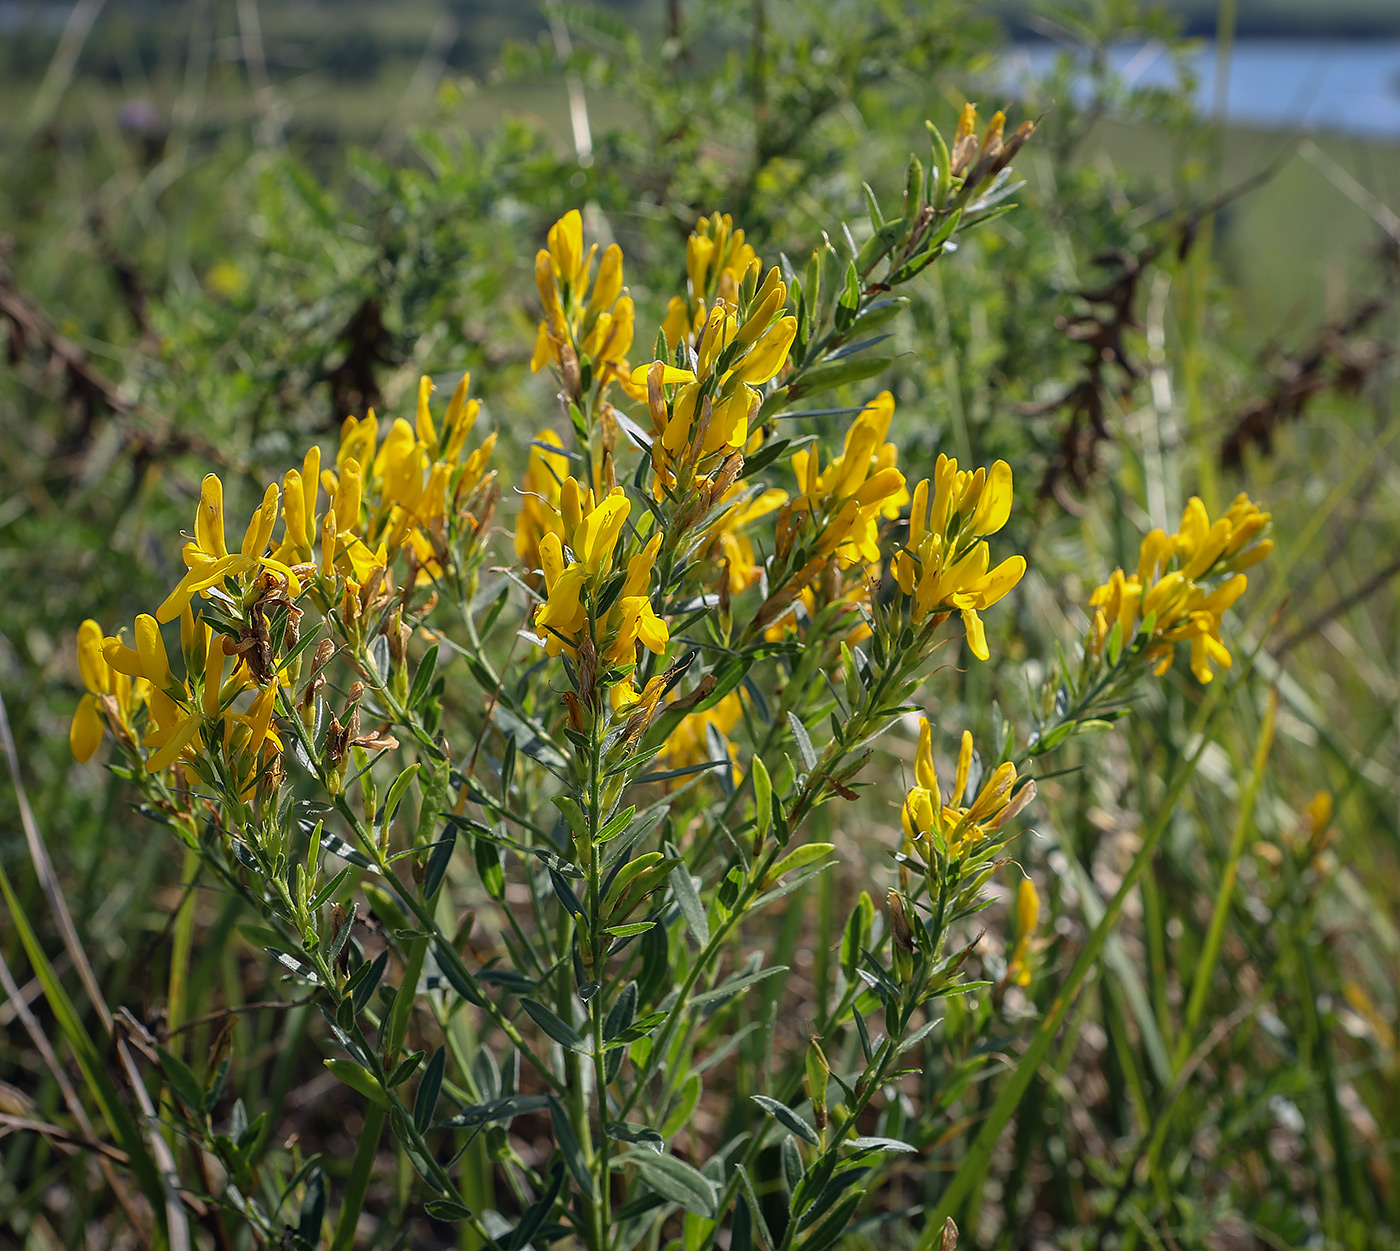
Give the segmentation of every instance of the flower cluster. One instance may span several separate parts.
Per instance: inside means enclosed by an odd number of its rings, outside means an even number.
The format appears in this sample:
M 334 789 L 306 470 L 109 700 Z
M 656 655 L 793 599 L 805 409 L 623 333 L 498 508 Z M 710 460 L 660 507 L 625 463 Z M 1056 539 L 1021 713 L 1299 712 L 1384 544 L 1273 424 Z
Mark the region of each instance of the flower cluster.
M 207 775 L 211 759 L 225 762 L 241 794 L 256 784 L 262 765 L 280 753 L 281 743 L 272 721 L 277 686 L 275 682 L 258 689 L 249 655 L 239 657 L 225 678 L 229 660 L 238 654 L 236 641 L 216 632 L 185 603 L 181 612 L 181 654 L 186 677 L 176 678 L 156 618 L 141 613 L 135 620 L 135 647 L 128 646 L 119 636 L 101 640 L 101 659 L 109 683 L 123 678 L 141 691 L 150 716 L 141 745 L 149 750 L 145 764 L 147 772 L 157 773 L 182 760 Z M 97 665 L 93 650 L 101 628 L 89 620 L 80 634 L 80 659 L 86 651 L 85 671 Z M 129 716 L 118 718 L 108 709 L 109 722 L 124 741 L 133 742 L 133 728 Z M 79 759 L 86 759 L 95 749 L 101 732 L 91 735 L 90 728 Z M 234 700 L 250 689 L 256 693 L 242 712 L 233 711 Z
M 834 556 L 842 568 L 879 562 L 879 522 L 896 518 L 910 499 L 903 473 L 896 467 L 897 447 L 886 439 L 894 415 L 894 399 L 886 390 L 865 406 L 847 431 L 842 452 L 822 470 L 818 452 L 799 449 L 792 453 L 792 463 L 801 493 L 793 502 L 785 524 L 796 527 L 810 517 L 813 529 L 819 531 L 815 554 L 823 558 Z
M 686 258 L 688 297 L 672 296 L 662 327 L 669 351 L 674 353 L 678 344 L 691 342 L 705 324 L 707 311 L 716 300 L 737 305 L 740 286 L 754 264 L 761 263 L 754 249 L 745 240 L 745 231 L 734 228 L 730 214 L 714 214 L 700 218 L 687 243 Z
M 689 368 L 678 368 L 661 361 L 640 367 L 632 373 L 632 386 L 646 395 L 653 427 L 652 462 L 657 478 L 657 495 L 676 487 L 680 474 L 693 472 L 708 457 L 741 455 L 750 438 L 750 420 L 762 403 L 761 387 L 779 374 L 786 363 L 797 329 L 796 318 L 783 312 L 788 292 L 776 266 L 758 284 L 760 262 L 753 258 L 734 302 L 717 297 L 699 328 Z
M 961 113 L 950 156 L 950 172 L 953 177 L 963 179 L 963 186 L 974 188 L 1006 167 L 1035 130 L 1037 125 L 1031 121 L 1024 121 L 1009 140 L 1004 140 L 1005 113 L 999 110 L 992 116 L 980 141 L 975 134 L 978 118 L 976 104 L 966 103 Z
M 988 776 L 980 779 L 975 794 L 968 803 L 968 786 L 974 758 L 973 738 L 964 730 L 952 788 L 945 798 L 941 793 L 933 758 L 931 725 L 926 717 L 921 720 L 919 745 L 915 764 L 916 784 L 908 790 L 901 817 L 909 845 L 931 869 L 943 860 L 956 861 L 985 842 L 996 842 L 995 836 L 1035 798 L 1036 784 L 1028 779 L 1017 789 L 1017 770 L 1012 762 L 1003 762 Z
M 791 456 L 800 494 L 780 510 L 776 523 L 775 550 L 780 559 L 794 559 L 798 565 L 789 581 L 770 598 L 762 615 L 770 640 L 794 628 L 786 614 L 800 604 L 809 622 L 816 618 L 821 604 L 838 605 L 853 612 L 869 602 L 871 589 L 879 580 L 881 522 L 895 520 L 910 499 L 902 472 L 896 467 L 897 449 L 886 437 L 894 414 L 894 397 L 886 390 L 862 409 L 847 432 L 842 451 L 822 470 L 817 452 L 799 448 Z M 869 631 L 860 623 L 846 641 L 857 641 Z M 844 572 L 856 569 L 855 582 L 848 583 Z
M 551 363 L 557 368 L 570 398 L 576 400 L 595 383 L 601 395 L 612 380 L 628 378 L 626 355 L 634 338 L 635 310 L 632 298 L 623 294 L 623 261 L 621 249 L 614 243 L 606 248 L 594 276 L 592 272 L 598 245 L 583 253 L 582 215 L 573 209 L 557 222 L 548 233 L 547 248 L 538 251 L 535 269 L 536 283 L 544 313 L 530 366 L 535 373 Z M 585 377 L 585 361 L 590 372 Z
M 155 611 L 135 618 L 134 647 L 87 621 L 79 634 L 79 665 L 88 694 L 79 704 L 70 738 L 76 756 L 89 759 L 100 741 L 103 717 L 123 745 L 144 748 L 146 771 L 157 773 L 179 762 L 201 769 L 222 758 L 240 793 L 281 745 L 272 718 L 278 689 L 290 682 L 286 658 L 298 645 L 303 597 L 310 594 L 323 610 L 333 607 L 347 643 L 363 645 L 368 609 L 386 604 L 393 586 L 392 563 L 402 553 L 407 567 L 400 592 L 406 599 L 422 573 L 433 579 L 472 549 L 495 504 L 494 476 L 485 469 L 496 435 L 466 454 L 466 441 L 479 411 L 464 377 L 451 398 L 440 430 L 430 411 L 431 381 L 420 380 L 416 424 L 397 419 L 381 443 L 375 413 L 344 422 L 334 469 L 321 469 L 321 448 L 314 446 L 279 485 L 269 483 L 235 550 L 228 544 L 221 479 L 210 473 L 202 483 L 191 536 L 182 549 L 186 573 Z M 185 678 L 175 677 L 160 626 L 179 619 Z M 390 640 L 392 652 L 402 650 L 401 625 Z M 142 707 L 147 713 L 143 731 L 135 723 Z M 236 703 L 246 692 L 251 701 L 239 711 Z
M 88 619 L 79 628 L 77 636 L 77 656 L 80 675 L 87 692 L 79 701 L 70 727 L 70 747 L 75 758 L 81 762 L 89 760 L 99 745 L 104 732 L 104 722 L 121 741 L 129 745 L 135 742 L 134 716 L 147 702 L 150 684 L 144 677 L 134 678 L 110 666 L 103 652 L 104 637 L 98 622 Z
M 487 466 L 498 438 L 494 431 L 464 459 L 465 443 L 479 413 L 479 401 L 467 398 L 471 375 L 465 374 L 453 392 L 439 433 L 430 411 L 431 380 L 420 378 L 415 426 L 398 417 L 380 443 L 378 421 L 372 409 L 361 421 L 349 416 L 343 423 L 335 470 L 322 473 L 321 481 L 334 504 L 322 521 L 322 564 L 348 562 L 361 583 L 373 569 L 387 565 L 401 548 L 410 550 L 412 563 L 439 578 L 449 554 L 449 520 L 462 519 L 474 536 L 489 517 L 494 501 L 494 487 L 485 509 L 463 509 L 487 480 Z M 314 527 L 314 491 L 309 492 L 306 507 L 308 527 Z
M 654 565 L 662 536 L 657 532 L 622 567 L 617 549 L 632 506 L 623 489 L 618 486 L 600 501 L 571 476 L 561 484 L 557 530 L 551 526 L 538 543 L 546 597 L 535 609 L 534 625 L 550 656 L 563 653 L 575 658 L 582 648 L 616 666 L 634 665 L 638 643 L 660 655 L 670 641 L 667 626 L 653 609 L 649 596 Z
M 754 524 L 773 514 L 788 502 L 788 494 L 779 488 L 769 488 L 757 493 L 744 493 L 738 485 L 731 487 L 720 502 L 734 502 L 718 519 L 712 529 L 710 551 L 720 564 L 720 587 L 723 594 L 736 595 L 757 583 L 762 575 L 762 563 L 755 549 L 750 531 Z
M 985 538 L 1000 531 L 1008 520 L 1013 500 L 1012 473 L 1005 461 L 997 461 L 989 472 L 981 467 L 974 472 L 958 470 L 957 460 L 939 455 L 932 481 L 922 479 L 914 490 L 906 543 L 893 559 L 893 570 L 901 591 L 911 599 L 912 620 L 917 623 L 955 611 L 961 612 L 970 651 L 981 661 L 990 658 L 979 612 L 995 604 L 1020 582 L 1026 570 L 1025 558 L 1017 553 L 990 569 L 990 548 Z
M 1212 524 L 1202 501 L 1193 496 L 1184 509 L 1178 534 L 1170 535 L 1156 528 L 1142 539 L 1137 570 L 1129 575 L 1119 568 L 1089 598 L 1094 611 L 1088 642 L 1089 653 L 1094 657 L 1139 643 L 1145 656 L 1158 661 L 1156 673 L 1163 673 L 1170 666 L 1176 643 L 1190 642 L 1191 670 L 1199 682 L 1208 683 L 1213 679 L 1212 663 L 1228 669 L 1233 661 L 1219 634 L 1223 615 L 1245 591 L 1248 581 L 1243 571 L 1265 559 L 1273 547 L 1272 540 L 1264 536 L 1271 516 L 1257 508 L 1244 493 L 1239 495 L 1225 515 Z

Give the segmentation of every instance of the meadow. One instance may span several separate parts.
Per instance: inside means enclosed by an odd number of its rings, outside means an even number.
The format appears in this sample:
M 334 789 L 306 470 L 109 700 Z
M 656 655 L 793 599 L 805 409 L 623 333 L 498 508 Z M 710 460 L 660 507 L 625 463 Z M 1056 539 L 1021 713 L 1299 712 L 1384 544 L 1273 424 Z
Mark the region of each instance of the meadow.
M 239 2 L 46 10 L 5 34 L 0 122 L 0 740 L 8 766 L 0 796 L 0 1243 L 22 1247 L 638 1248 L 1389 1248 L 1400 1242 L 1399 909 L 1400 503 L 1393 368 L 1400 314 L 1400 149 L 1381 141 L 1224 128 L 1192 112 L 1188 91 L 1121 84 L 1095 57 L 996 99 L 1006 28 L 977 4 L 710 2 L 576 7 L 284 5 Z M 1175 20 L 1108 0 L 1054 12 L 1090 53 L 1122 38 L 1179 39 Z M 1358 2 L 1342 25 L 1386 34 L 1386 9 Z

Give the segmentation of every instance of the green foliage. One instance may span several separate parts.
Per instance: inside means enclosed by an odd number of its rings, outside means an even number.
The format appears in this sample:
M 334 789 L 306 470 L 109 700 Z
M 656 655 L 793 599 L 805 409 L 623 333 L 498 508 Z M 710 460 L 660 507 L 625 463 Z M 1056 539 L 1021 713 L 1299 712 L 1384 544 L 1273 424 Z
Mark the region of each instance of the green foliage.
M 260 126 L 221 121 L 213 95 L 194 98 L 167 135 L 76 127 L 72 93 L 33 133 L 9 132 L 0 323 L 12 355 L 0 375 L 0 682 L 22 778 L 107 1006 L 75 995 L 76 966 L 21 836 L 5 836 L 6 1097 L 0 1220 L 18 1245 L 114 1245 L 127 1225 L 162 1239 L 170 1154 L 196 1245 L 356 1246 L 362 1213 L 376 1245 L 453 1236 L 462 1247 L 559 1244 L 805 1247 L 940 1244 L 951 1216 L 965 1246 L 1213 1246 L 1236 1235 L 1257 1245 L 1386 1247 L 1400 1224 L 1396 1114 L 1395 543 L 1400 537 L 1389 376 L 1382 367 L 1323 397 L 1233 470 L 1218 461 L 1233 413 L 1270 382 L 1257 343 L 1297 349 L 1320 324 L 1268 323 L 1211 246 L 1218 137 L 1189 116 L 1183 91 L 1133 91 L 1096 70 L 1084 95 L 1070 89 L 1070 66 L 1026 89 L 1014 121 L 1049 109 L 1017 164 L 1028 185 L 944 219 L 955 242 L 909 230 L 922 204 L 950 207 L 948 144 L 964 97 L 987 99 L 997 33 L 968 6 L 684 3 L 671 12 L 561 11 L 571 46 L 548 37 L 504 54 L 507 86 L 570 77 L 592 110 L 589 159 L 525 120 L 481 123 L 470 87 L 447 77 L 409 140 L 370 151 L 274 142 L 249 84 L 218 80 Z M 718 612 L 693 608 L 695 713 L 743 691 L 743 720 L 705 733 L 696 767 L 654 762 L 607 805 L 557 793 L 557 776 L 597 747 L 560 724 L 561 672 L 526 667 L 509 644 L 524 605 L 507 542 L 464 592 L 463 624 L 404 661 L 364 656 L 424 754 L 378 771 L 352 756 L 340 812 L 297 807 L 266 844 L 175 819 L 181 796 L 136 805 L 134 777 L 72 765 L 64 736 L 78 688 L 72 641 L 78 620 L 126 621 L 169 591 L 202 473 L 220 471 L 234 510 L 350 413 L 408 414 L 419 372 L 450 381 L 469 369 L 507 467 L 559 416 L 552 387 L 527 369 L 537 317 L 532 258 L 556 217 L 582 203 L 590 233 L 623 245 L 643 364 L 699 215 L 729 211 L 767 261 L 784 254 L 798 330 L 793 373 L 768 394 L 775 436 L 740 480 L 792 489 L 791 452 L 836 441 L 879 385 L 894 390 L 900 462 L 912 484 L 945 451 L 967 465 L 1011 461 L 1018 494 L 1005 539 L 1031 572 L 987 623 L 995 665 L 950 665 L 927 685 L 864 642 L 803 650 L 779 641 L 744 664 L 713 659 L 740 646 Z M 1236 615 L 1234 665 L 1203 690 L 1182 663 L 1148 683 L 1146 637 L 1107 636 L 1102 670 L 1076 653 L 1090 590 L 1197 491 L 1217 515 L 1237 484 L 1272 506 L 1278 550 Z M 1010 977 L 1016 873 L 992 849 L 944 883 L 947 926 L 898 930 L 885 893 L 919 878 L 894 818 L 915 753 L 903 709 L 930 707 L 941 760 L 966 724 L 987 755 L 978 776 L 1013 758 L 1039 780 L 1035 832 L 1010 847 L 1045 901 L 1027 986 Z M 539 919 L 574 915 L 625 969 L 591 1006 L 573 993 L 579 949 Z M 1100 159 L 1106 125 L 1167 138 L 1162 169 Z M 1107 4 L 1068 14 L 1087 45 L 1163 25 Z M 347 23 L 331 73 L 353 80 L 366 49 Z M 319 737 L 284 716 L 302 754 L 320 768 Z M 20 831 L 18 791 L 0 794 L 0 830 Z M 681 722 L 677 712 L 640 745 L 658 751 Z M 98 75 L 121 32 L 99 24 Z M 635 1094 L 589 1104 L 599 1084 Z

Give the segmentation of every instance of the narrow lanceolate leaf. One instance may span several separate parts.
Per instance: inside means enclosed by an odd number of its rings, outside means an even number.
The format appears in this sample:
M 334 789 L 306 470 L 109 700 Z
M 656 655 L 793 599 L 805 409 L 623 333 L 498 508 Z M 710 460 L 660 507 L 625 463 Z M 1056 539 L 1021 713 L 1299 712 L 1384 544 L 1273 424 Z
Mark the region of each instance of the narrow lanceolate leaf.
M 753 784 L 755 808 L 755 837 L 758 841 L 765 837 L 772 823 L 772 787 L 769 772 L 761 759 L 756 755 L 752 758 L 751 775 Z
M 416 1096 L 413 1114 L 414 1124 L 421 1133 L 433 1123 L 443 1079 L 446 1057 L 445 1048 L 440 1047 L 431 1058 L 425 1068 Z
M 384 807 L 383 825 L 386 830 L 392 822 L 405 794 L 421 768 L 420 764 L 415 762 L 404 769 L 392 783 L 387 796 Z
M 525 998 L 520 1001 L 526 1011 L 545 1033 L 568 1049 L 584 1053 L 588 1052 L 587 1044 L 580 1034 L 571 1026 L 565 1022 L 544 1005 L 533 999 Z
M 692 1006 L 697 1007 L 708 1003 L 725 999 L 745 991 L 757 983 L 787 971 L 789 966 L 774 966 L 767 969 L 752 973 L 742 974 L 732 978 L 712 989 L 692 996 L 690 1002 Z
M 387 1109 L 389 1105 L 387 1098 L 375 1077 L 365 1068 L 354 1061 L 342 1059 L 328 1059 L 324 1063 L 335 1077 L 378 1106 Z
M 861 1190 L 845 1196 L 828 1215 L 814 1228 L 801 1245 L 804 1251 L 823 1251 L 838 1241 L 845 1232 L 852 1216 L 864 1196 Z
M 803 845 L 784 857 L 775 864 L 764 879 L 765 887 L 777 883 L 786 873 L 799 869 L 823 859 L 827 854 L 834 850 L 834 844 L 817 842 Z
M 740 1180 L 741 1186 L 760 1238 L 766 1247 L 772 1248 L 777 1245 L 768 1228 L 751 1178 L 742 1164 L 735 1164 L 736 1172 Z
M 420 1177 L 441 1194 L 450 1195 L 453 1189 L 451 1181 L 432 1155 L 421 1135 L 403 1109 L 396 1104 L 390 1107 L 391 1128 Z
M 766 1096 L 754 1095 L 753 1100 L 784 1127 L 801 1139 L 814 1146 L 820 1145 L 820 1138 L 815 1129 L 806 1121 L 781 1102 Z
M 711 939 L 704 908 L 688 868 L 683 861 L 670 870 L 669 879 L 682 914 L 698 946 L 703 948 Z M 680 860 L 680 854 L 672 845 L 667 844 L 667 854 Z
M 519 1251 L 529 1244 L 552 1211 L 562 1188 L 566 1170 L 562 1163 L 556 1162 L 551 1170 L 550 1181 L 541 1197 L 525 1211 L 515 1229 L 497 1241 L 505 1251 Z
M 456 830 L 450 827 L 444 837 L 432 847 L 426 864 L 422 886 L 423 899 L 428 900 L 434 898 L 442 883 L 452 858 L 456 840 Z
M 796 743 L 799 755 L 805 771 L 810 772 L 816 768 L 818 763 L 818 758 L 806 728 L 794 713 L 788 712 L 788 718 Z
M 556 1141 L 567 1168 L 582 1192 L 592 1202 L 596 1202 L 598 1197 L 596 1183 L 564 1104 L 551 1094 L 548 1105 Z
M 469 1219 L 472 1215 L 472 1210 L 468 1207 L 455 1200 L 438 1198 L 430 1200 L 424 1204 L 425 1209 L 434 1219 L 449 1223 Z
M 468 1106 L 456 1115 L 441 1121 L 443 1126 L 472 1128 L 491 1124 L 507 1124 L 517 1116 L 542 1110 L 548 1107 L 548 1097 L 543 1095 L 512 1095 L 497 1099 L 485 1104 Z
M 635 1166 L 643 1183 L 657 1195 L 711 1221 L 717 1218 L 718 1192 L 717 1186 L 697 1170 L 673 1156 L 654 1154 L 648 1151 L 633 1151 L 619 1157 L 615 1162 L 617 1166 L 628 1165 Z
M 905 1141 L 883 1137 L 871 1136 L 855 1138 L 850 1144 L 854 1149 L 862 1151 L 877 1151 L 895 1153 L 911 1153 L 917 1150 L 915 1146 Z
M 606 1124 L 606 1131 L 609 1137 L 613 1139 L 644 1147 L 660 1155 L 664 1153 L 665 1145 L 662 1135 L 654 1129 L 629 1123 L 613 1121 Z

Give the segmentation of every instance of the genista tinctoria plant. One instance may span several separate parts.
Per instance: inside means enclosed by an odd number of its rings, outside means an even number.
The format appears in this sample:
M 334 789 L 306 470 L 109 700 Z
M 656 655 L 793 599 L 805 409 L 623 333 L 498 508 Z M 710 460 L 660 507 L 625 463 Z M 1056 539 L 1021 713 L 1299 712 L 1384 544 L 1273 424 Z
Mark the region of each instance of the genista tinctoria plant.
M 1009 211 L 1009 163 L 1034 126 L 1005 137 L 1000 112 L 979 135 L 970 105 L 949 147 L 931 125 L 931 162 L 911 161 L 902 203 L 890 217 L 873 191 L 863 242 L 817 252 L 804 268 L 767 262 L 728 215 L 701 218 L 661 326 L 641 335 L 620 248 L 590 245 L 578 210 L 556 222 L 534 265 L 541 315 L 531 366 L 558 384 L 558 420 L 545 420 L 518 472 L 510 542 L 498 541 L 499 471 L 466 377 L 442 406 L 425 377 L 411 416 L 346 418 L 335 449 L 314 448 L 265 493 L 243 530 L 229 527 L 219 477 L 205 478 L 175 587 L 128 631 L 85 621 L 78 636 L 85 695 L 71 724 L 73 754 L 87 761 L 110 734 L 113 769 L 257 921 L 245 929 L 324 1016 L 327 1068 L 361 1117 L 353 1159 L 272 1162 L 254 1150 L 265 1130 L 256 1108 L 222 1107 L 228 1035 L 196 1072 L 171 1050 L 154 1050 L 195 1189 L 240 1218 L 263 1246 L 353 1246 L 388 1129 L 417 1197 L 382 1220 L 460 1222 L 466 1245 L 513 1251 L 546 1245 L 821 1250 L 885 1219 L 924 1220 L 886 1185 L 949 1141 L 948 1104 L 980 1062 L 971 1047 L 943 1099 L 922 1107 L 900 1091 L 958 1001 L 990 1047 L 995 1004 L 1036 977 L 1040 901 L 1029 879 L 1020 886 L 1000 982 L 963 976 L 989 880 L 1035 799 L 1034 761 L 1070 734 L 1103 725 L 1185 643 L 1200 682 L 1230 661 L 1221 619 L 1268 548 L 1267 518 L 1243 497 L 1216 522 L 1192 499 L 1177 534 L 1148 534 L 1135 572 L 1115 571 L 1093 596 L 1080 656 L 1049 684 L 1030 734 L 984 745 L 934 711 L 925 714 L 889 870 L 856 888 L 844 933 L 827 935 L 836 967 L 802 1050 L 773 1035 L 762 1072 L 735 1069 L 736 1048 L 755 1028 L 746 1005 L 790 976 L 744 929 L 835 864 L 834 845 L 810 834 L 829 804 L 858 813 L 876 737 L 907 715 L 940 655 L 997 665 L 985 626 L 1027 571 L 1003 536 L 1014 506 L 1013 467 L 938 460 L 931 479 L 908 483 L 890 433 L 895 404 L 888 390 L 840 406 L 890 365 L 880 349 L 905 302 L 896 292 L 973 230 Z M 812 435 L 817 415 L 844 419 L 838 447 Z M 952 1224 L 922 1234 L 951 1247 Z

